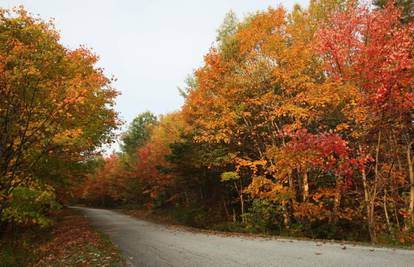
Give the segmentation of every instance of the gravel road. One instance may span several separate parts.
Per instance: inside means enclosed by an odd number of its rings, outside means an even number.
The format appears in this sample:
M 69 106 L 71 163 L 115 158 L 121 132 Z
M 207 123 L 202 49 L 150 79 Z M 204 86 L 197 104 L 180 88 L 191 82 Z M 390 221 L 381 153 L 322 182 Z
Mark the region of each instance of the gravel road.
M 282 266 L 286 267 L 293 266 L 373 266 L 377 267 L 384 266 L 388 267 L 395 266 L 414 266 L 414 251 L 349 245 L 344 246 L 338 243 L 323 243 L 312 241 L 301 241 L 282 239 L 275 239 L 240 237 L 190 232 L 133 218 L 113 211 L 87 208 L 75 208 L 82 211 L 87 218 L 99 229 L 109 235 L 112 241 L 119 247 L 129 260 L 128 266 L 149 266 L 153 267 L 174 266 L 180 267 L 193 266 L 201 267 L 206 266 Z

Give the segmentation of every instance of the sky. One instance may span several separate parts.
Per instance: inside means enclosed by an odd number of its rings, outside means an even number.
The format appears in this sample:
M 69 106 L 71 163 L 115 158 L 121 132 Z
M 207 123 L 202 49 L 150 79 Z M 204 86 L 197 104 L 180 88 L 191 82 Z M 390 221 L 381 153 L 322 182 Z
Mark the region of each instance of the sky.
M 289 0 L 285 1 L 267 0 L 130 0 L 0 0 L 0 8 L 10 8 L 22 4 L 28 11 L 45 19 L 54 18 L 55 24 L 61 35 L 61 42 L 67 47 L 74 49 L 82 44 L 92 49 L 101 58 L 97 66 L 105 69 L 105 74 L 117 78 L 114 86 L 122 93 L 117 99 L 116 109 L 120 114 L 121 119 L 128 123 L 138 114 L 145 111 L 150 111 L 158 115 L 178 110 L 184 101 L 176 88 L 184 85 L 184 80 L 193 70 L 202 65 L 203 57 L 212 45 L 216 37 L 216 32 L 227 12 L 232 9 L 240 18 L 251 12 L 265 9 L 270 6 L 275 7 L 281 4 L 290 10 L 295 3 L 306 6 L 309 0 Z

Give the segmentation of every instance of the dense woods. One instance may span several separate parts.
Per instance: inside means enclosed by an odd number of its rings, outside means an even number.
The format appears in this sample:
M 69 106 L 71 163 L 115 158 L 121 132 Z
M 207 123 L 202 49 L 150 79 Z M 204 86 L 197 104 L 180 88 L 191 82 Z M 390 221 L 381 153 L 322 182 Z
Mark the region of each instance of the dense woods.
M 52 24 L 31 16 L 22 8 L 0 11 L 0 235 L 17 226 L 50 226 L 52 213 L 65 203 L 81 203 L 93 206 L 143 208 L 174 217 L 181 223 L 213 229 L 400 244 L 414 245 L 414 18 L 412 1 L 376 1 L 369 5 L 343 0 L 311 0 L 307 8 L 296 5 L 290 12 L 281 6 L 254 13 L 240 21 L 232 11 L 225 17 L 214 44 L 204 57 L 204 63 L 190 75 L 180 93 L 186 100 L 179 111 L 159 116 L 146 112 L 139 114 L 120 137 L 121 143 L 119 151 L 103 157 L 101 148 L 114 140 L 120 121 L 113 107 L 118 92 L 111 86 L 112 82 L 96 64 L 98 57 L 86 46 L 71 50 L 60 44 L 59 35 Z
M 253 14 L 240 21 L 230 11 L 219 30 L 216 42 L 204 58 L 204 64 L 187 79 L 187 87 L 179 91 L 186 99 L 181 111 L 156 118 L 148 112 L 139 115 L 124 134 L 122 151 L 100 160 L 98 170 L 88 178 L 78 191 L 79 198 L 90 204 L 110 206 L 124 204 L 142 205 L 153 210 L 163 210 L 173 214 L 182 222 L 201 227 L 297 235 L 312 237 L 385 242 L 414 243 L 414 173 L 413 169 L 414 33 L 412 6 L 407 2 L 376 2 L 374 7 L 351 1 L 329 0 L 313 0 L 307 9 L 297 6 L 288 12 L 282 6 Z

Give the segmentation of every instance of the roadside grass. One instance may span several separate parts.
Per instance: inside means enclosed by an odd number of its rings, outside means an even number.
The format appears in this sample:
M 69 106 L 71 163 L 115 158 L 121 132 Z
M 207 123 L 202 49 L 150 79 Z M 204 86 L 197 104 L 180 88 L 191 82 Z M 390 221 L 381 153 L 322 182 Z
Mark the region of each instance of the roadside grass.
M 86 219 L 78 211 L 67 209 L 63 209 L 57 216 L 56 222 L 53 227 L 46 229 L 33 229 L 29 231 L 25 231 L 21 233 L 17 232 L 12 236 L 0 242 L 0 267 L 21 267 L 25 266 L 40 267 L 44 267 L 48 266 L 55 267 L 66 266 L 93 267 L 97 266 L 110 267 L 114 267 L 123 266 L 125 261 L 119 250 L 113 245 L 107 236 L 93 228 Z

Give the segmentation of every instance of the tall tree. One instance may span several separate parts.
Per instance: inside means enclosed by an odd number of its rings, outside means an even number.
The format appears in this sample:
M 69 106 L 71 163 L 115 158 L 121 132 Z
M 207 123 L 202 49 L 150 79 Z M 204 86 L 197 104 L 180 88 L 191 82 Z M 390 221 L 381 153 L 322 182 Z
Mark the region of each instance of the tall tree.
M 66 48 L 59 43 L 59 35 L 52 25 L 30 15 L 22 8 L 11 10 L 0 9 L 0 126 L 1 130 L 0 135 L 0 211 L 6 210 L 11 218 L 17 213 L 10 205 L 19 190 L 12 192 L 19 187 L 31 188 L 37 192 L 51 188 L 45 185 L 57 186 L 64 178 L 71 177 L 72 166 L 83 161 L 96 152 L 101 144 L 111 142 L 113 135 L 112 130 L 118 127 L 117 113 L 113 109 L 114 99 L 118 93 L 111 87 L 111 79 L 106 78 L 101 69 L 95 67 L 98 57 L 85 47 L 72 50 Z
M 150 135 L 150 131 L 149 127 L 157 123 L 157 117 L 153 114 L 148 111 L 142 113 L 135 117 L 129 126 L 126 132 L 122 135 L 121 139 L 122 143 L 121 147 L 122 151 L 131 157 L 135 155 L 137 148 L 143 146 L 148 139 Z
M 353 87 L 353 100 L 347 110 L 346 117 L 348 127 L 353 130 L 349 136 L 355 150 L 371 158 L 362 170 L 360 180 L 364 189 L 364 202 L 367 214 L 367 220 L 372 240 L 376 242 L 376 232 L 378 228 L 376 221 L 385 218 L 378 214 L 377 204 L 382 202 L 386 222 L 390 227 L 391 223 L 388 213 L 387 199 L 393 191 L 395 214 L 401 209 L 397 192 L 409 184 L 410 200 L 408 204 L 411 221 L 414 222 L 414 195 L 412 165 L 412 146 L 413 142 L 412 121 L 412 108 L 414 104 L 414 96 L 412 90 L 414 84 L 413 67 L 414 42 L 413 37 L 414 26 L 410 24 L 404 24 L 401 20 L 401 11 L 391 2 L 383 9 L 372 10 L 364 6 L 349 6 L 346 11 L 337 13 L 332 16 L 329 23 L 318 32 L 319 50 L 326 61 L 326 70 L 329 78 Z M 406 181 L 402 183 L 400 176 L 405 173 Z

